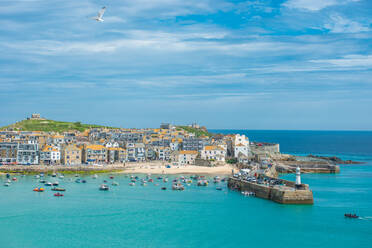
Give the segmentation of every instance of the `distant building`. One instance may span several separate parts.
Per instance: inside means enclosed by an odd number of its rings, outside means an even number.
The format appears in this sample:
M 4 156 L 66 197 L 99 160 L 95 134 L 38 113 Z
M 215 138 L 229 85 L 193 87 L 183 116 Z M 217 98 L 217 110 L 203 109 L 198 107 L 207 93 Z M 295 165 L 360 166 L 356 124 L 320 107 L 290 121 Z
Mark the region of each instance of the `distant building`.
M 41 118 L 41 115 L 38 113 L 35 113 L 31 114 L 31 117 L 28 117 L 27 120 L 45 120 L 45 118 Z
M 40 162 L 43 164 L 49 165 L 50 164 L 59 164 L 60 162 L 60 153 L 59 148 L 47 145 L 45 146 L 44 146 L 40 152 Z
M 191 137 L 193 138 L 187 138 L 183 139 L 182 145 L 182 149 L 184 150 L 188 150 L 188 151 L 192 150 L 197 151 L 201 151 L 203 149 L 204 145 L 203 139 L 197 138 Z
M 172 127 L 173 126 L 169 123 L 162 123 L 160 126 L 161 129 L 171 129 Z
M 5 164 L 15 164 L 17 161 L 17 148 L 18 144 L 15 142 L 3 142 L 1 143 L 0 144 L 0 163 Z
M 39 148 L 38 144 L 31 144 L 23 143 L 19 143 L 17 149 L 17 162 L 18 164 L 27 165 L 39 164 Z

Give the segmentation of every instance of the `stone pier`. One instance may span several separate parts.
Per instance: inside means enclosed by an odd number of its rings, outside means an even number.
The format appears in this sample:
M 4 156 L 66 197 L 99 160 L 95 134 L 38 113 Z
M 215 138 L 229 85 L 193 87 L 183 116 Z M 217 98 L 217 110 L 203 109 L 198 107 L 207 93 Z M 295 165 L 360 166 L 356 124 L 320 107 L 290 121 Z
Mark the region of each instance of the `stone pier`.
M 241 191 L 246 191 L 255 193 L 256 197 L 271 200 L 278 203 L 285 204 L 313 204 L 313 194 L 308 185 L 302 184 L 296 188 L 294 182 L 289 181 L 275 178 L 270 179 L 276 180 L 280 180 L 283 185 L 274 185 L 260 184 L 233 177 L 230 177 L 228 181 L 228 187 L 231 189 L 235 189 Z

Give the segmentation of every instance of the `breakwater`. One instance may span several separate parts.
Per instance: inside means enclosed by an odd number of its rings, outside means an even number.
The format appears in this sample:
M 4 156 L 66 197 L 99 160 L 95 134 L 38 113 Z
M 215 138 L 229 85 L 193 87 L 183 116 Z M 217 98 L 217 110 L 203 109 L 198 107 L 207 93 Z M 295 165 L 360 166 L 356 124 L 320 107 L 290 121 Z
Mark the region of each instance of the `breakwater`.
M 230 177 L 228 180 L 228 188 L 240 191 L 246 191 L 255 193 L 256 197 L 271 200 L 278 203 L 285 204 L 313 204 L 313 194 L 306 183 L 296 187 L 295 183 L 291 181 L 280 179 L 268 177 L 264 178 L 266 182 L 270 182 L 271 181 L 275 182 L 275 185 L 268 183 L 259 183 L 246 180 L 244 178 L 234 177 Z

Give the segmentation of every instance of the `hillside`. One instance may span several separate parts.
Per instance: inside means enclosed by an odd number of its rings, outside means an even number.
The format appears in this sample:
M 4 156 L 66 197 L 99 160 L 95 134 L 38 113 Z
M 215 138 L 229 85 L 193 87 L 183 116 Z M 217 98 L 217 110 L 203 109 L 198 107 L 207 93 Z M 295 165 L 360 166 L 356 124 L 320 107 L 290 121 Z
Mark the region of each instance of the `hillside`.
M 190 133 L 194 133 L 196 137 L 205 136 L 212 136 L 212 134 L 207 131 L 203 129 L 190 127 L 188 126 L 177 126 L 178 131 L 179 130 L 182 129 Z
M 79 122 L 68 122 L 49 120 L 22 120 L 22 121 L 0 128 L 0 130 L 3 130 L 11 128 L 12 130 L 25 131 L 32 131 L 59 132 L 72 131 L 76 130 L 82 132 L 87 129 L 92 128 L 114 128 L 112 127 L 107 127 L 99 125 L 87 124 L 83 124 Z

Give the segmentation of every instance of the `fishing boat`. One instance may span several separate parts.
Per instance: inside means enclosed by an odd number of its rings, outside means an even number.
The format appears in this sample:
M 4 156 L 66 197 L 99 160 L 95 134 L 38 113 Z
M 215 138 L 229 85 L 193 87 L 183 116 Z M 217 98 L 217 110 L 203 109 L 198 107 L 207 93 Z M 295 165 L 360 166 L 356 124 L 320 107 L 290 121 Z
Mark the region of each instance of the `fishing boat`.
M 34 188 L 33 191 L 38 192 L 44 192 L 44 190 L 46 189 L 42 188 L 38 187 L 40 188 Z
M 109 190 L 109 186 L 105 184 L 101 184 L 99 188 L 99 190 L 104 191 L 108 191 Z
M 17 181 L 17 179 L 18 178 L 14 177 L 13 176 L 12 181 Z
M 61 188 L 55 187 L 50 190 L 54 191 L 67 191 L 63 188 Z
M 47 186 L 52 186 L 52 183 L 50 182 L 48 182 L 43 185 Z
M 115 181 L 111 183 L 113 184 L 111 185 L 115 186 L 119 186 L 119 183 Z
M 168 182 L 168 178 L 164 178 L 163 181 L 164 182 Z
M 6 178 L 10 178 L 10 174 L 8 172 L 6 175 Z
M 64 195 L 58 192 L 59 193 L 55 193 L 54 196 L 59 197 L 65 196 Z
M 344 216 L 347 218 L 358 218 L 360 217 L 355 214 L 356 213 L 353 214 L 349 213 L 345 213 Z
M 12 180 L 8 179 L 7 178 L 6 183 L 10 183 L 9 184 L 12 182 L 10 181 Z

